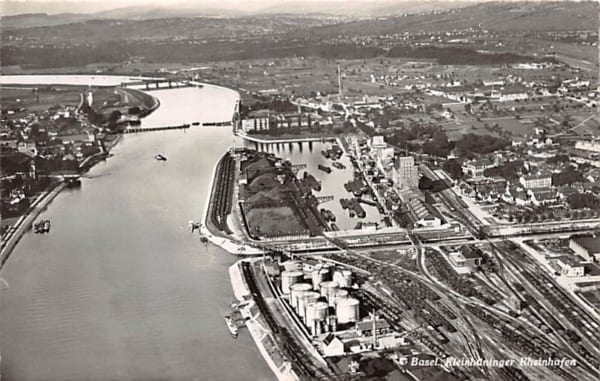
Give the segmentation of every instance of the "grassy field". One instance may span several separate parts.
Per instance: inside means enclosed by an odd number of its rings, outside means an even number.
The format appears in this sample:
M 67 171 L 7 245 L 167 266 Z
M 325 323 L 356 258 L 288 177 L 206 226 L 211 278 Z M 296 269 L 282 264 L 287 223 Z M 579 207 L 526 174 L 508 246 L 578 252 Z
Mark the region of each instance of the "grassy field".
M 76 106 L 80 101 L 80 94 L 83 90 L 83 87 L 65 86 L 53 86 L 53 91 L 40 90 L 37 94 L 33 91 L 33 87 L 16 87 L 2 86 L 0 92 L 0 101 L 3 107 L 9 109 L 23 107 L 27 108 L 25 114 L 31 112 L 42 112 L 53 106 L 62 106 L 71 105 Z
M 246 212 L 246 219 L 251 233 L 258 236 L 272 237 L 292 235 L 307 234 L 308 232 L 302 225 L 300 220 L 295 214 L 292 208 L 283 206 L 284 207 L 262 208 L 254 208 Z

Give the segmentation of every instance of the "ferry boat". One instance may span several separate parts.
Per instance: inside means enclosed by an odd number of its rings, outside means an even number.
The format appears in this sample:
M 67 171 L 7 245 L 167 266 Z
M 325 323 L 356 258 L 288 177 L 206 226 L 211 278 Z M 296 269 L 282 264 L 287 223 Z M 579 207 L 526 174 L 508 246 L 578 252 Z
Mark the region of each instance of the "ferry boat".
M 161 154 L 157 154 L 155 157 L 156 160 L 159 161 L 167 161 L 167 158 Z
M 229 330 L 231 334 L 234 338 L 237 338 L 238 334 L 238 328 L 231 318 L 230 316 L 225 316 L 224 319 Z

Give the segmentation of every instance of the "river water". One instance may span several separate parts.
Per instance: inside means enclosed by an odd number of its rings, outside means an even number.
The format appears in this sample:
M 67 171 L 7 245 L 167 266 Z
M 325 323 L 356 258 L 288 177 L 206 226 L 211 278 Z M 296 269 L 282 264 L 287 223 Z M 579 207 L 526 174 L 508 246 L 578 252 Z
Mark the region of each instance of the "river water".
M 62 192 L 39 218 L 52 220 L 52 229 L 49 235 L 25 234 L 0 273 L 6 283 L 0 281 L 0 343 L 2 380 L 266 380 L 274 377 L 244 329 L 237 340 L 231 338 L 223 321 L 233 297 L 227 269 L 236 259 L 217 247 L 201 243 L 196 235 L 189 232 L 187 222 L 201 217 L 215 163 L 232 143 L 231 128 L 215 127 L 193 127 L 187 130 L 163 131 L 124 136 L 113 151 L 114 157 L 97 165 L 83 178 L 81 188 Z M 202 121 L 230 118 L 236 94 L 223 88 L 161 90 L 151 93 L 159 98 L 162 106 L 142 123 L 147 126 L 164 125 L 173 114 L 175 122 L 190 117 Z M 168 158 L 168 162 L 158 162 L 152 157 L 159 152 Z

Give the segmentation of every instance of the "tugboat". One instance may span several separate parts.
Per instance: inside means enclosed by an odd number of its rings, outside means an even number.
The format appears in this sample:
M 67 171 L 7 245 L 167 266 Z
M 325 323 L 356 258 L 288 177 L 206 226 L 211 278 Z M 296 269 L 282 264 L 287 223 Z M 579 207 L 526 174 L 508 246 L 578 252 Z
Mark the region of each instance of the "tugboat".
M 167 161 L 167 158 L 161 154 L 157 154 L 156 156 L 155 154 L 155 159 L 158 161 Z
M 231 317 L 227 315 L 227 316 L 224 317 L 224 319 L 229 330 L 231 334 L 234 338 L 237 338 L 238 334 L 238 328 L 231 318 Z

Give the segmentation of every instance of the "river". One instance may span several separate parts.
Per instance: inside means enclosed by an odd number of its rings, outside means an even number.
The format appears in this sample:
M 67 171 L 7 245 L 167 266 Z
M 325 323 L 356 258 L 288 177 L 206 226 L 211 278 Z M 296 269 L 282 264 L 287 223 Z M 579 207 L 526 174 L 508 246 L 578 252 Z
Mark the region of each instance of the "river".
M 39 218 L 52 220 L 52 229 L 49 235 L 25 234 L 0 273 L 5 282 L 0 282 L 0 343 L 2 380 L 273 380 L 273 375 L 260 355 L 248 333 L 242 329 L 238 339 L 231 338 L 223 321 L 233 297 L 227 269 L 236 259 L 217 247 L 199 242 L 198 235 L 189 233 L 187 222 L 201 218 L 214 165 L 233 141 L 230 128 L 208 127 L 193 127 L 187 130 L 164 131 L 122 136 L 122 140 L 113 150 L 114 157 L 97 165 L 83 177 L 81 188 L 62 192 Z M 176 89 L 151 92 L 161 101 L 161 107 L 142 123 L 148 127 L 191 117 L 209 122 L 231 113 L 235 93 L 224 89 L 208 87 L 201 89 Z M 159 152 L 168 158 L 168 162 L 158 162 L 152 157 Z

